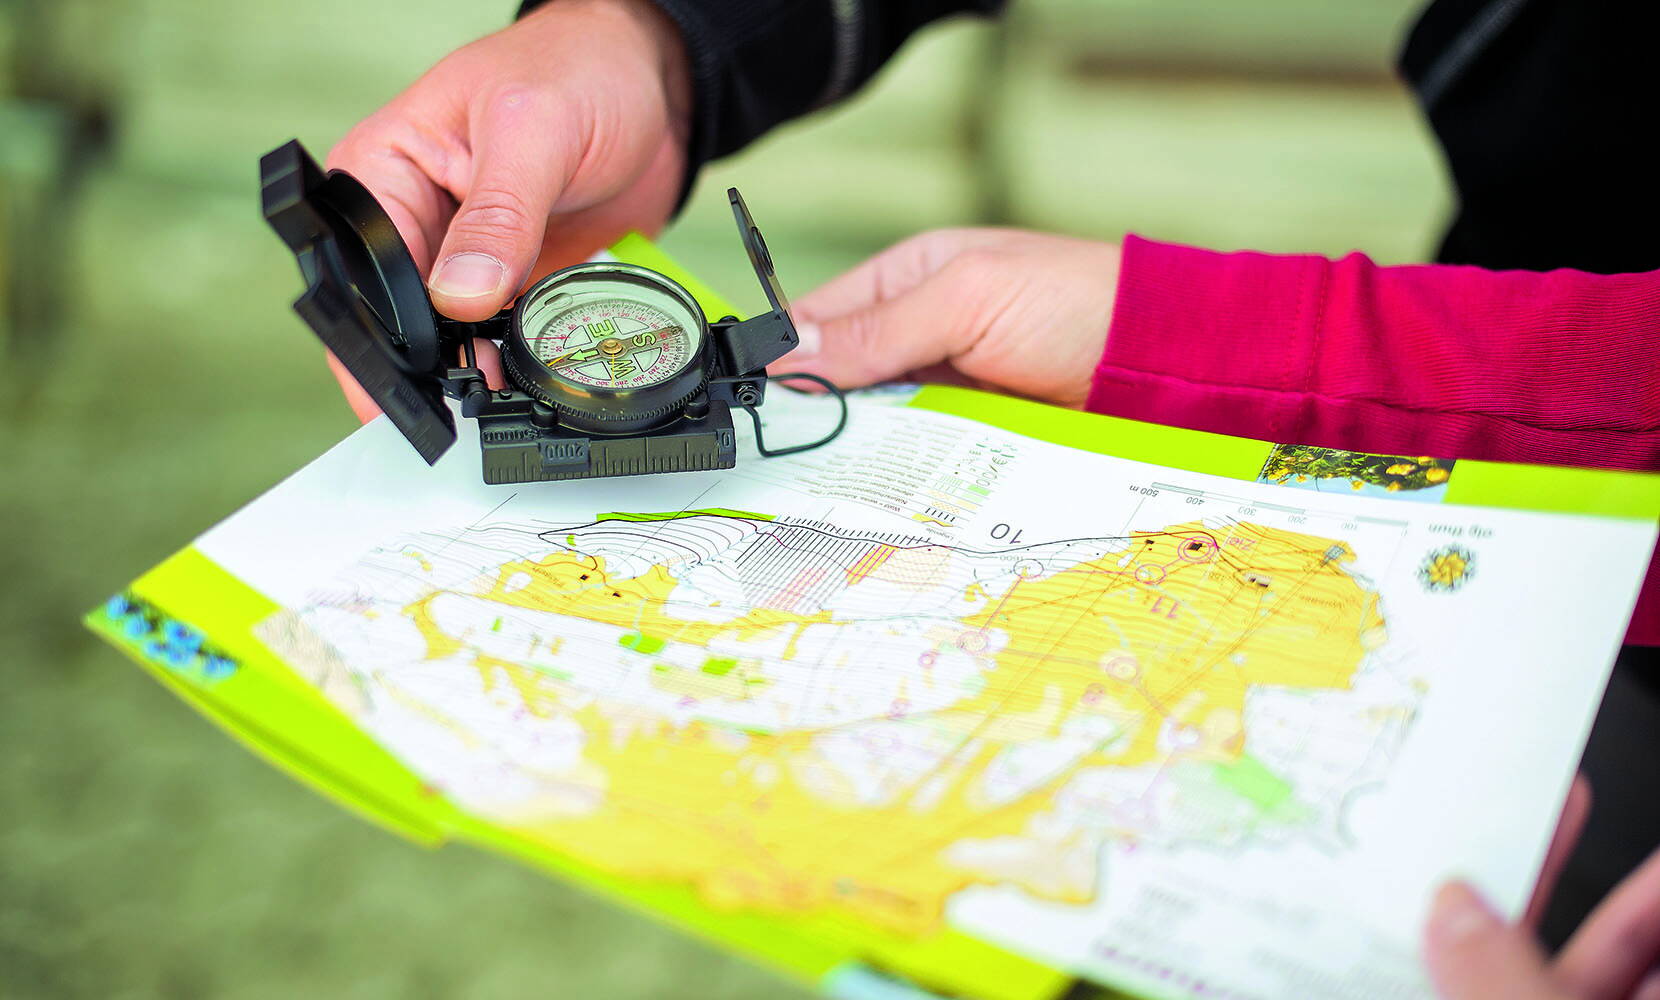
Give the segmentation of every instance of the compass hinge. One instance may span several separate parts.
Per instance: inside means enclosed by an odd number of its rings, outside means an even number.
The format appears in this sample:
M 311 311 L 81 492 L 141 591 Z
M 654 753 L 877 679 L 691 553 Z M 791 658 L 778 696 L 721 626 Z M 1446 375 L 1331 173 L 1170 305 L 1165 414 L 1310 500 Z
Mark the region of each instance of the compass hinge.
M 499 341 L 508 333 L 513 309 L 509 307 L 484 320 L 473 322 L 456 320 L 441 316 L 435 317 L 440 337 L 446 342 L 458 344 L 466 339 L 477 338 Z
M 731 373 L 741 375 L 759 371 L 786 355 L 797 346 L 798 338 L 793 325 L 782 311 L 772 311 L 725 327 L 719 340 L 724 346 L 725 360 Z

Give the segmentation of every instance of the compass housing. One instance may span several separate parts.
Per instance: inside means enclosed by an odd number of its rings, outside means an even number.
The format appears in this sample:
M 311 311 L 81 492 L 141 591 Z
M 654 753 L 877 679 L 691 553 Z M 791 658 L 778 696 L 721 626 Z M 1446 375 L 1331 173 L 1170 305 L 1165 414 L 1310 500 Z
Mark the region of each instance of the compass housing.
M 261 161 L 264 216 L 295 255 L 307 288 L 293 306 L 428 464 L 436 462 L 457 440 L 450 396 L 477 425 L 484 482 L 501 484 L 729 468 L 737 462 L 732 408 L 753 410 L 764 402 L 768 366 L 792 350 L 799 341 L 769 253 L 736 188 L 727 192 L 745 247 L 771 308 L 747 321 L 727 316 L 711 323 L 687 290 L 658 271 L 619 262 L 589 262 L 542 278 L 510 308 L 479 324 L 451 320 L 435 312 L 413 258 L 382 207 L 362 184 L 343 170 L 324 172 L 296 139 L 267 154 Z M 695 342 L 672 370 L 619 384 L 565 377 L 531 348 L 533 313 L 544 298 L 598 279 L 635 286 L 642 295 L 663 296 Z M 476 362 L 475 341 L 480 338 L 500 344 L 507 386 L 492 390 Z M 631 345 L 603 344 L 609 352 L 652 353 L 644 340 Z
M 676 419 L 707 382 L 709 324 L 694 297 L 675 281 L 646 268 L 620 262 L 596 261 L 565 268 L 546 277 L 527 290 L 513 310 L 508 331 L 502 342 L 502 361 L 508 378 L 528 393 L 557 409 L 565 425 L 597 434 L 618 435 L 652 430 Z M 579 297 L 603 281 L 606 288 L 632 288 L 634 296 L 668 302 L 680 323 L 679 336 L 691 343 L 681 364 L 640 385 L 608 385 L 605 380 L 580 380 L 552 371 L 531 345 L 545 327 L 584 307 Z M 595 345 L 626 342 L 625 335 L 597 341 Z M 568 306 L 546 305 L 562 298 L 572 300 Z M 615 298 L 627 298 L 627 293 L 611 293 Z

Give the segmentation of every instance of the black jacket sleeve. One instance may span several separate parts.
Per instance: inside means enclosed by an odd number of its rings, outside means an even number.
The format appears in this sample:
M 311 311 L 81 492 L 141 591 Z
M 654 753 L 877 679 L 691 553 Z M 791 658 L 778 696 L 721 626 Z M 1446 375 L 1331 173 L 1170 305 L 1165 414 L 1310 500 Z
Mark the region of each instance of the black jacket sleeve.
M 1401 70 L 1416 92 L 1443 147 L 1458 194 L 1458 211 L 1440 249 L 1439 260 L 1498 269 L 1546 270 L 1563 267 L 1606 273 L 1660 270 L 1660 194 L 1653 151 L 1656 85 L 1654 42 L 1660 34 L 1660 4 L 1627 0 L 1435 0 L 1411 32 L 1401 56 Z
M 1003 0 L 670 0 L 651 0 L 678 25 L 687 45 L 693 80 L 693 115 L 687 183 L 703 163 L 739 149 L 778 124 L 848 96 L 876 74 L 918 27 L 953 13 L 994 13 Z M 520 17 L 547 0 L 526 0 L 519 10 Z

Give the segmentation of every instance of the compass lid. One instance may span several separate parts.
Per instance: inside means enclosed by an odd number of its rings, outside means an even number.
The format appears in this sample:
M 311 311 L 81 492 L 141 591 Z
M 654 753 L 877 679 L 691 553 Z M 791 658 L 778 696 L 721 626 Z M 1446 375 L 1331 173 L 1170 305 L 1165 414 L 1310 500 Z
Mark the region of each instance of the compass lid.
M 453 415 L 443 398 L 438 329 L 432 306 L 413 258 L 384 209 L 361 183 L 340 169 L 325 173 L 296 139 L 261 157 L 262 213 L 296 258 L 308 288 L 293 307 L 428 463 L 435 462 L 457 439 Z
M 734 216 L 753 267 L 772 308 L 769 314 L 753 318 L 733 328 L 742 338 L 733 344 L 737 369 L 742 372 L 760 369 L 784 356 L 796 347 L 799 341 L 789 310 L 789 302 L 776 274 L 770 252 L 741 195 L 736 188 L 728 188 L 728 194 Z

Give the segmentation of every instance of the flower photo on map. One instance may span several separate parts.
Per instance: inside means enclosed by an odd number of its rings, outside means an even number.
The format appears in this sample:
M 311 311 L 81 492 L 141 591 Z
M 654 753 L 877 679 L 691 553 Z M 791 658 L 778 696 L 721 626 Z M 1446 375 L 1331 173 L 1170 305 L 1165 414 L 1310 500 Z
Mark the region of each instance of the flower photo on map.
M 1418 570 L 1418 578 L 1426 591 L 1434 593 L 1449 593 L 1459 590 L 1474 576 L 1475 555 L 1468 549 L 1459 545 L 1448 545 L 1435 549 L 1426 555 Z
M 1425 456 L 1384 455 L 1292 444 L 1277 444 L 1257 475 L 1257 482 L 1323 492 L 1337 492 L 1427 502 L 1439 502 L 1443 499 L 1455 460 Z

